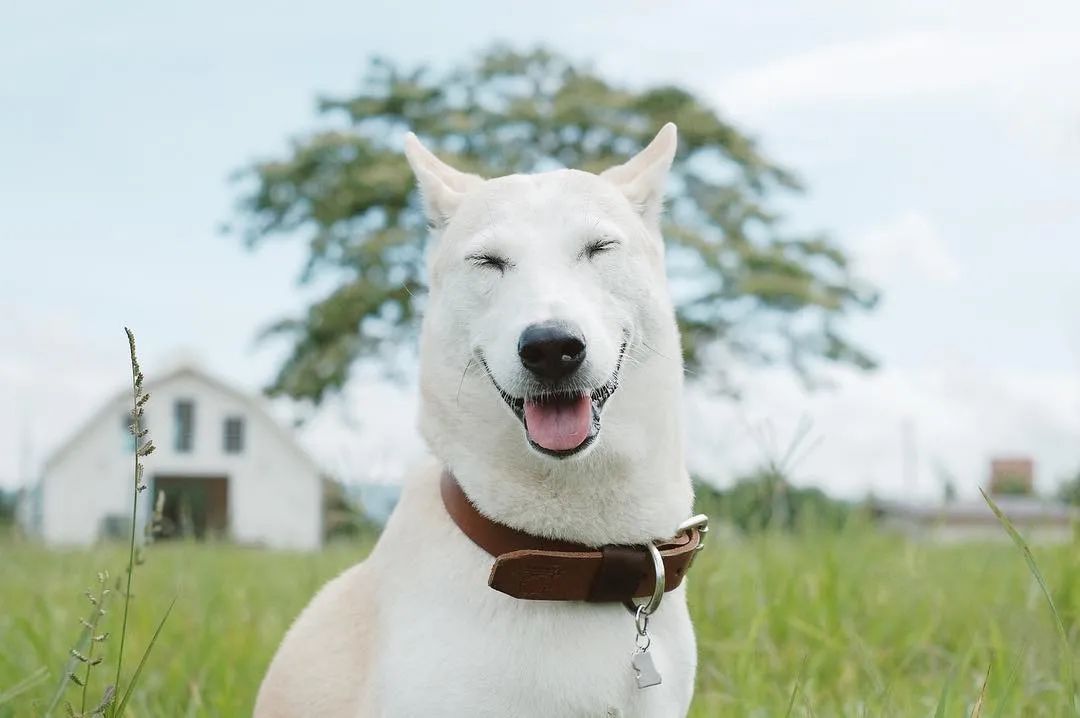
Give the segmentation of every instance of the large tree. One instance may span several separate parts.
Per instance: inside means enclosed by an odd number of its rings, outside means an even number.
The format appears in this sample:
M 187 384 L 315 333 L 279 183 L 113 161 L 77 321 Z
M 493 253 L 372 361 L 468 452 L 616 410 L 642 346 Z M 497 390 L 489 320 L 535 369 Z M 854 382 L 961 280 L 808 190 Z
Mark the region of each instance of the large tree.
M 324 127 L 295 141 L 281 158 L 257 162 L 241 174 L 246 180 L 236 229 L 251 247 L 274 238 L 307 241 L 309 254 L 301 281 L 333 281 L 334 288 L 299 316 L 277 321 L 266 333 L 288 337 L 292 351 L 268 389 L 269 393 L 318 401 L 344 385 L 355 362 L 362 357 L 388 357 L 414 336 L 422 297 L 425 224 L 413 179 L 401 152 L 403 136 L 410 128 L 454 166 L 489 177 L 565 166 L 597 171 L 618 163 L 642 147 L 669 120 L 680 127 L 680 148 L 673 168 L 664 231 L 686 362 L 698 377 L 718 376 L 722 362 L 707 361 L 715 348 L 754 362 L 785 362 L 806 379 L 823 360 L 871 368 L 874 361 L 840 332 L 837 321 L 850 311 L 873 307 L 877 293 L 853 277 L 845 254 L 826 236 L 787 233 L 770 199 L 802 189 L 796 177 L 763 155 L 753 140 L 724 120 L 710 104 L 684 89 L 668 85 L 635 90 L 610 82 L 584 67 L 544 50 L 521 53 L 498 47 L 469 64 L 440 73 L 426 68 L 403 69 L 382 59 L 373 60 L 357 95 L 320 100 L 318 109 L 330 119 Z

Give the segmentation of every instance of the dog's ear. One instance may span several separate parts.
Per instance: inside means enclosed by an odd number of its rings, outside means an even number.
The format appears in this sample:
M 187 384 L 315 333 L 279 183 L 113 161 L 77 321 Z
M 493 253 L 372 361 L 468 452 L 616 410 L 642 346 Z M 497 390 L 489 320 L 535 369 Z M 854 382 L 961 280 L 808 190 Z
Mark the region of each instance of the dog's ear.
M 461 172 L 441 161 L 423 145 L 413 132 L 409 132 L 405 138 L 405 155 L 417 179 L 425 211 L 431 224 L 437 229 L 444 228 L 459 206 L 465 194 L 479 186 L 484 181 L 478 176 Z
M 677 131 L 675 123 L 666 123 L 647 147 L 625 163 L 608 169 L 599 175 L 615 184 L 647 220 L 656 220 L 662 206 L 667 177 L 676 153 L 677 145 Z

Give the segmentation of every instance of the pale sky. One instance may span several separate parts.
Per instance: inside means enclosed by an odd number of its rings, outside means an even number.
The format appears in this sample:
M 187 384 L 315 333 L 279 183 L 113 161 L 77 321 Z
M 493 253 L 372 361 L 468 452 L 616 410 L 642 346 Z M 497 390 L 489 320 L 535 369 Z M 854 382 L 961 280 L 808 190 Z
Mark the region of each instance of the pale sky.
M 671 80 L 696 90 L 761 141 L 766 151 L 801 175 L 811 192 L 784 203 L 793 227 L 830 230 L 886 293 L 880 310 L 848 324 L 848 330 L 883 361 L 882 371 L 866 376 L 836 371 L 834 389 L 806 395 L 783 371 L 748 372 L 745 399 L 738 406 L 693 392 L 687 400 L 689 458 L 694 469 L 722 483 L 762 458 L 764 433 L 782 447 L 806 416 L 818 447 L 796 467 L 795 478 L 845 495 L 936 496 L 941 469 L 954 473 L 963 492 L 973 494 L 993 454 L 1020 453 L 1035 457 L 1043 490 L 1080 465 L 1080 88 L 1080 5 L 1072 0 L 1033 2 L 908 0 L 884 2 L 809 0 L 748 4 L 609 0 L 515 4 L 476 1 L 374 8 L 326 0 L 307 3 L 194 1 L 183 4 L 16 2 L 0 22 L 0 486 L 14 486 L 33 476 L 46 453 L 125 381 L 124 323 L 137 329 L 147 372 L 163 371 L 181 357 L 197 357 L 208 370 L 253 391 L 271 376 L 282 347 L 253 345 L 257 329 L 276 317 L 300 310 L 312 294 L 294 284 L 303 258 L 301 243 L 282 243 L 251 253 L 218 232 L 238 192 L 228 175 L 254 158 L 280 154 L 288 139 L 316 127 L 315 95 L 350 91 L 371 54 L 439 64 L 460 60 L 500 39 L 523 47 L 540 41 L 594 64 L 612 78 L 634 85 Z M 366 378 L 314 418 L 302 438 L 322 462 L 348 479 L 393 480 L 423 449 L 415 433 L 415 392 Z M 915 452 L 914 484 L 905 484 L 902 457 L 905 441 Z

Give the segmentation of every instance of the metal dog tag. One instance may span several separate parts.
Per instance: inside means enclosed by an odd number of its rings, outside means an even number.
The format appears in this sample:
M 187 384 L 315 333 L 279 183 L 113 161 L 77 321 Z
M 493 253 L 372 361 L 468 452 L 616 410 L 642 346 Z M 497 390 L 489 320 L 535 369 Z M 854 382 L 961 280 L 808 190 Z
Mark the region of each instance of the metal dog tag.
M 637 634 L 634 638 L 634 645 L 638 647 L 629 663 L 634 667 L 634 678 L 637 682 L 638 690 L 660 685 L 661 681 L 657 666 L 652 661 L 652 657 L 649 653 L 649 648 L 652 644 L 652 640 L 649 636 L 649 610 L 655 610 L 659 600 L 655 600 L 650 606 L 638 606 L 634 611 L 634 626 L 637 630 Z M 659 564 L 657 570 L 658 576 L 663 577 L 663 564 Z M 657 584 L 663 587 L 663 578 Z M 658 561 L 661 554 L 657 553 Z
M 634 654 L 632 661 L 632 665 L 635 671 L 636 676 L 637 688 L 642 689 L 661 684 L 662 678 L 656 669 L 651 655 L 646 651 L 642 651 Z

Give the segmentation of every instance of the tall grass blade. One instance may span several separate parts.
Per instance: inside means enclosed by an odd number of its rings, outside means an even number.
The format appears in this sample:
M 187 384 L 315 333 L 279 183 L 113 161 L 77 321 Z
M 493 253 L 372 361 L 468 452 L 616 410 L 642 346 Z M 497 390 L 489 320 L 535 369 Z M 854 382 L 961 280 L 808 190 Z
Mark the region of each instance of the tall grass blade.
M 797 697 L 799 693 L 800 686 L 800 682 L 797 680 L 792 688 L 788 705 L 785 714 L 785 718 L 790 718 Z
M 96 645 L 99 641 L 95 636 L 100 620 L 104 613 L 107 598 L 110 590 L 106 587 L 108 580 L 108 572 L 102 572 L 98 574 L 99 591 L 96 599 L 92 598 L 87 594 L 91 600 L 91 604 L 97 609 L 88 629 L 90 633 L 87 649 L 87 657 L 81 693 L 80 713 L 84 714 L 86 710 L 87 695 L 93 667 L 103 660 L 99 657 L 94 661 L 94 656 Z M 105 640 L 103 635 L 100 640 Z
M 944 718 L 946 714 L 946 708 L 948 701 L 950 688 L 953 677 L 950 675 L 943 686 L 936 708 L 934 715 L 935 718 Z
M 790 718 L 797 697 L 800 691 L 800 688 L 804 678 L 807 663 L 809 655 L 804 656 L 800 670 L 792 689 L 787 709 L 785 713 L 785 718 Z
M 74 670 L 78 662 L 75 658 L 69 655 L 58 678 L 57 684 L 43 714 L 47 718 L 58 708 L 65 692 L 70 684 L 69 674 Z M 91 625 L 98 610 L 98 606 L 92 606 L 92 612 L 86 616 L 83 622 L 83 627 L 75 644 L 78 650 L 82 650 L 91 637 L 92 631 L 87 626 Z
M 125 690 L 122 698 L 112 713 L 113 716 L 122 716 L 125 707 L 137 683 L 142 670 L 176 602 L 177 599 L 175 595 L 162 617 L 137 666 Z
M 982 709 L 984 702 L 989 676 L 991 671 L 992 663 L 987 665 L 987 668 L 978 697 L 970 715 L 970 718 L 981 718 Z
M 120 635 L 115 679 L 113 685 L 119 686 L 124 652 L 133 574 L 135 566 L 135 542 L 141 468 L 140 463 L 141 448 L 139 444 L 142 389 L 142 375 L 136 355 L 135 336 L 129 328 L 125 327 L 129 345 L 132 374 L 132 385 L 133 403 L 131 433 L 136 437 L 135 443 L 133 471 L 134 475 L 133 494 L 126 589 L 124 595 L 124 607 Z M 118 715 L 114 710 L 113 715 Z
M 1070 696 L 1074 712 L 1080 716 L 1080 693 L 1077 685 L 1074 668 L 1074 661 L 1067 632 L 1044 577 L 1035 560 L 1029 546 L 1008 518 L 985 491 L 980 487 L 980 493 L 998 520 L 1003 526 L 1014 543 L 1021 551 L 1029 569 L 1043 593 L 1051 612 L 1065 652 L 1065 660 L 1068 673 Z
M 28 676 L 10 687 L 0 692 L 0 706 L 13 700 L 20 695 L 32 689 L 45 680 L 48 675 L 48 668 L 41 666 Z
M 1028 650 L 1026 644 L 1014 661 L 1003 693 L 1004 698 L 999 704 L 993 715 L 993 718 L 1004 718 L 1005 712 L 1005 708 L 1008 704 L 1009 698 L 1013 695 L 1013 690 L 1019 674 L 1019 667 Z

